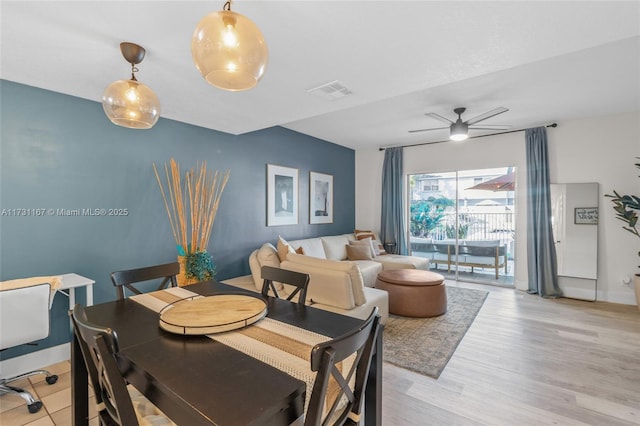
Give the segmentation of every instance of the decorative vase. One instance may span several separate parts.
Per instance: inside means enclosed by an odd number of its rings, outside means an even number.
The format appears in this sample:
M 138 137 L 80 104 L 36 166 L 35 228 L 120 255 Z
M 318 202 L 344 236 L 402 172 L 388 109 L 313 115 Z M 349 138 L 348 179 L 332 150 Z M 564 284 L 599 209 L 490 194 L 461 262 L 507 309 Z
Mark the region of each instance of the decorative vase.
M 180 272 L 177 276 L 177 282 L 179 287 L 181 287 L 192 284 L 197 283 L 198 279 L 194 276 L 187 277 L 187 257 L 185 256 L 178 255 L 178 261 L 180 265 Z
M 634 286 L 636 303 L 638 307 L 639 311 L 640 309 L 640 274 L 635 274 L 634 277 Z

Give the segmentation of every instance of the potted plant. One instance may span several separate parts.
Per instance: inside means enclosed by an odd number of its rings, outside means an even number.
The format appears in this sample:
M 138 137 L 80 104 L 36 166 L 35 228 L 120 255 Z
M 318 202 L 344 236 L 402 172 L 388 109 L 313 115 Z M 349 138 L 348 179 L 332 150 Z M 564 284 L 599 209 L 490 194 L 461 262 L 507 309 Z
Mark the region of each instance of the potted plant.
M 155 164 L 152 165 L 160 188 L 176 245 L 181 270 L 177 278 L 178 284 L 181 286 L 212 279 L 215 277 L 216 268 L 207 250 L 212 229 L 222 193 L 229 177 L 229 171 L 222 173 L 217 172 L 207 172 L 206 162 L 201 164 L 198 171 L 191 169 L 185 173 L 184 185 L 182 182 L 179 164 L 172 158 L 168 167 L 165 163 L 165 173 L 167 185 L 166 193 Z
M 625 230 L 640 238 L 640 234 L 638 220 L 638 212 L 640 212 L 640 197 L 633 195 L 621 195 L 614 190 L 613 195 L 607 194 L 605 196 L 610 197 L 613 203 L 617 218 L 626 224 L 621 227 Z M 640 273 L 636 273 L 634 278 L 635 296 L 638 307 L 640 310 Z M 640 163 L 635 163 L 635 166 L 640 170 Z M 640 252 L 638 252 L 638 256 L 640 256 Z

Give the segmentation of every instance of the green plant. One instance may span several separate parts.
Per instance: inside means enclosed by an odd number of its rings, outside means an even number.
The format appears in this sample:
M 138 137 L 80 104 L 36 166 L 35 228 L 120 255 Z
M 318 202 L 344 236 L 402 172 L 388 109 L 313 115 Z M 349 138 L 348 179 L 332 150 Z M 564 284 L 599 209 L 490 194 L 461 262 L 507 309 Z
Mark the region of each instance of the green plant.
M 410 226 L 410 230 L 412 235 L 417 237 L 428 236 L 432 230 L 436 228 L 445 216 L 445 209 L 453 205 L 453 201 L 445 197 L 437 198 L 431 196 L 428 200 L 413 201 L 410 206 L 410 215 L 411 219 Z
M 604 196 L 611 198 L 617 218 L 627 224 L 622 226 L 623 229 L 635 235 L 640 238 L 640 231 L 638 228 L 638 212 L 640 212 L 640 197 L 633 195 L 620 195 L 617 191 L 613 190 L 613 195 L 607 194 Z M 640 163 L 635 163 L 636 168 L 640 169 Z M 638 256 L 640 256 L 640 252 L 638 252 Z M 635 158 L 640 159 L 640 156 Z
M 468 223 L 460 223 L 458 226 L 458 232 L 457 239 L 466 239 L 467 237 L 470 224 Z M 452 239 L 456 238 L 455 228 L 456 229 L 455 225 L 446 225 L 445 231 L 447 238 Z

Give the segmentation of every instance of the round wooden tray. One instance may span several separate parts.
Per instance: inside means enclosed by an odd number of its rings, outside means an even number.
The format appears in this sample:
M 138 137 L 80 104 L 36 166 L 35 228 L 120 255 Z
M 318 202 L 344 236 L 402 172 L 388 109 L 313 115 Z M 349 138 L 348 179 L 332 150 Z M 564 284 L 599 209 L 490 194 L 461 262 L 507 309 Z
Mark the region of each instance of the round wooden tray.
M 266 302 L 261 298 L 243 294 L 217 294 L 210 296 L 184 299 L 171 303 L 160 311 L 160 327 L 169 332 L 184 335 L 201 335 L 224 332 L 241 328 L 252 324 L 263 318 L 267 312 Z

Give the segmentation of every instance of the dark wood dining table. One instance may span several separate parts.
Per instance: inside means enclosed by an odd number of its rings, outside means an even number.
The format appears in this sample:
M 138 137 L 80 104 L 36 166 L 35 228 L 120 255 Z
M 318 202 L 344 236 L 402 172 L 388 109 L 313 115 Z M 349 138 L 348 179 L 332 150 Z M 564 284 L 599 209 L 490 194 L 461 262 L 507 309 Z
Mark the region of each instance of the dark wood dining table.
M 118 362 L 127 380 L 176 423 L 181 426 L 210 425 L 289 425 L 304 413 L 305 383 L 261 361 L 205 336 L 186 336 L 169 333 L 159 328 L 159 314 L 130 299 L 125 299 L 95 305 L 85 308 L 89 321 L 115 330 L 119 343 Z M 310 307 L 302 307 L 288 301 L 269 297 L 267 301 L 268 317 L 330 337 L 336 337 L 358 326 L 362 320 Z M 75 335 L 71 347 L 72 396 L 73 426 L 87 425 L 89 413 L 88 376 Z M 365 421 L 367 425 L 381 425 L 382 330 L 379 336 L 367 386 Z M 230 292 L 241 293 L 247 291 L 215 281 L 208 281 L 184 287 L 203 296 Z

